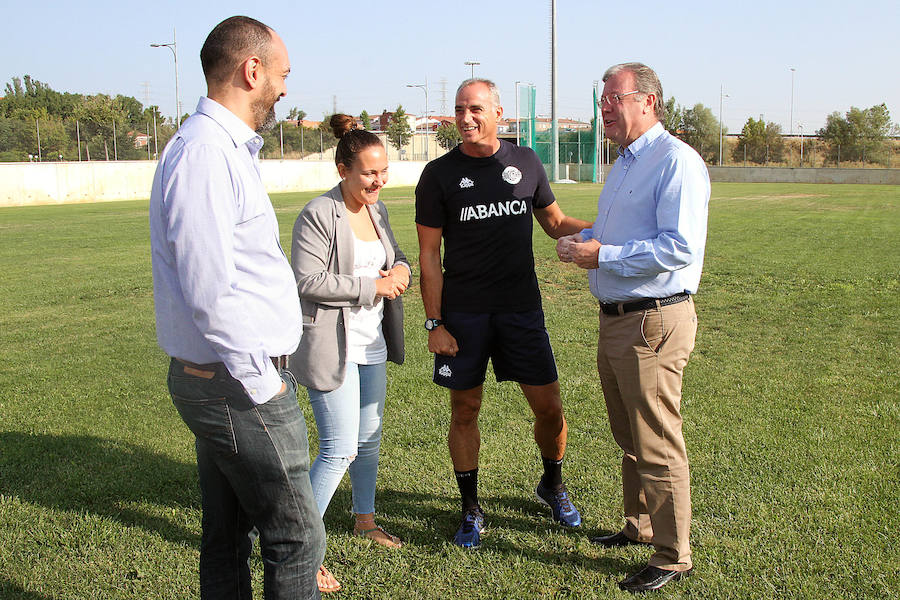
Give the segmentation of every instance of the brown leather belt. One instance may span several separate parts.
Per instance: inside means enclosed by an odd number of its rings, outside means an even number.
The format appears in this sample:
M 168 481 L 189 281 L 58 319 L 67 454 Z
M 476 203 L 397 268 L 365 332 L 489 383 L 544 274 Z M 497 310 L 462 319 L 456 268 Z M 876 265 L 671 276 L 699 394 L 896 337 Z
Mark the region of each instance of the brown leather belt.
M 212 379 L 220 369 L 227 371 L 223 363 L 221 362 L 202 364 L 193 363 L 177 357 L 172 357 L 177 361 L 183 365 L 184 372 L 188 374 L 206 379 Z M 289 355 L 283 355 L 270 358 L 275 367 L 280 370 L 287 369 L 288 363 Z
M 655 308 L 679 303 L 690 299 L 690 294 L 684 293 L 680 293 L 664 298 L 648 298 L 622 303 L 610 303 L 608 304 L 600 303 L 600 308 L 604 314 L 615 316 L 635 311 L 648 310 Z

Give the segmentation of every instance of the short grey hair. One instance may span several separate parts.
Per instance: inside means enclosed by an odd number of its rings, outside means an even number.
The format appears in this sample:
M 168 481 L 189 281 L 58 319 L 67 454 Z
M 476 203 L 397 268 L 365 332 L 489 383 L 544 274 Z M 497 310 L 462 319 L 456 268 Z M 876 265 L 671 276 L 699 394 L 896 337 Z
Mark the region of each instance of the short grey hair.
M 621 72 L 626 71 L 633 75 L 637 90 L 645 94 L 655 94 L 654 110 L 656 118 L 664 123 L 666 110 L 661 83 L 655 71 L 645 64 L 637 62 L 629 62 L 615 65 L 608 68 L 601 79 L 604 82 Z
M 488 87 L 491 94 L 493 104 L 495 108 L 501 106 L 500 92 L 496 84 L 491 80 L 484 78 L 469 78 L 462 82 L 457 89 L 456 94 L 457 96 L 463 88 L 478 83 L 484 84 Z

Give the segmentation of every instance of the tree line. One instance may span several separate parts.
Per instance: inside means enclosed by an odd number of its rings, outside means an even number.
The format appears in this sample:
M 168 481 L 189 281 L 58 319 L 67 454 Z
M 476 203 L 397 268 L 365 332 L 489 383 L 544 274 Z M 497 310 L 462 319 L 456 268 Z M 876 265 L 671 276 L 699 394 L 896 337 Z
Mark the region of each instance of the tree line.
M 175 131 L 174 123 L 160 114 L 158 105 L 145 107 L 133 97 L 118 95 L 114 97 L 104 94 L 86 95 L 55 91 L 48 85 L 26 75 L 22 78 L 15 77 L 5 85 L 4 96 L 0 101 L 0 161 L 22 161 L 40 157 L 45 160 L 79 160 L 79 155 L 84 159 L 117 158 L 121 160 L 147 158 L 147 147 L 136 147 L 135 139 L 141 134 L 153 136 L 161 149 Z
M 144 106 L 132 96 L 86 95 L 55 91 L 48 85 L 26 75 L 12 78 L 5 86 L 4 97 L 0 99 L 0 161 L 51 160 L 130 160 L 155 157 L 156 151 L 162 149 L 176 130 L 176 123 L 161 114 L 157 105 Z M 816 131 L 817 148 L 825 153 L 826 164 L 846 161 L 890 165 L 892 150 L 887 139 L 900 133 L 900 128 L 892 122 L 886 105 L 882 103 L 865 109 L 853 107 L 845 113 L 833 112 L 827 117 L 825 126 Z M 666 101 L 665 127 L 697 150 L 708 164 L 718 162 L 721 138 L 727 131 L 709 108 L 699 103 L 691 107 L 680 106 L 673 96 Z M 264 134 L 264 152 L 267 157 L 280 156 L 282 144 L 286 154 L 303 156 L 324 151 L 336 145 L 326 116 L 318 128 L 301 126 L 307 114 L 295 106 L 287 116 L 300 126 L 286 126 L 283 120 L 275 130 Z M 762 164 L 784 162 L 786 145 L 780 125 L 751 117 L 746 122 L 731 152 L 732 161 Z M 390 144 L 399 150 L 407 145 L 413 132 L 402 106 L 397 106 L 385 131 Z M 447 150 L 453 147 L 461 140 L 454 124 L 446 123 L 437 129 L 437 142 Z M 371 117 L 364 110 L 359 117 L 363 127 L 371 129 Z
M 865 109 L 853 107 L 843 115 L 836 111 L 828 115 L 825 126 L 815 132 L 815 140 L 810 136 L 811 147 L 825 152 L 825 163 L 837 165 L 844 161 L 852 161 L 890 166 L 892 148 L 889 144 L 889 137 L 900 135 L 900 128 L 892 122 L 885 103 Z M 696 149 L 707 163 L 714 164 L 718 161 L 721 140 L 728 131 L 714 115 L 711 109 L 699 103 L 690 108 L 677 105 L 674 96 L 666 100 L 666 117 L 664 125 L 668 130 Z M 731 159 L 736 162 L 749 162 L 758 164 L 779 163 L 785 161 L 786 143 L 780 124 L 750 117 L 744 124 L 736 145 L 731 149 Z

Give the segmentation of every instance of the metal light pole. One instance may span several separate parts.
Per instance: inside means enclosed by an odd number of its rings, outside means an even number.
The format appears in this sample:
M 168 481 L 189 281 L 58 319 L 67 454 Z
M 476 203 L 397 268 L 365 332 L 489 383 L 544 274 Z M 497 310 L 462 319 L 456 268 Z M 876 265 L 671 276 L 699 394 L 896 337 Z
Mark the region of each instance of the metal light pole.
M 557 67 L 556 4 L 556 0 L 552 0 L 551 3 L 551 178 L 551 182 L 559 182 L 559 138 L 557 108 Z
M 427 82 L 427 76 L 424 84 L 407 84 L 406 87 L 411 88 L 418 88 L 422 89 L 425 95 L 424 129 L 425 133 L 425 160 L 429 161 L 428 124 L 428 105 Z
M 790 68 L 791 74 L 791 97 L 790 106 L 789 127 L 790 135 L 793 136 L 793 116 L 794 94 L 794 76 L 796 69 L 792 67 Z
M 519 95 L 518 88 L 521 81 L 515 81 L 515 88 L 516 103 L 515 107 L 516 115 L 516 145 L 518 146 L 520 142 L 520 126 L 519 103 Z
M 723 101 L 724 97 L 730 97 L 726 94 L 724 94 L 724 87 L 720 83 L 720 104 L 719 119 L 720 123 L 719 140 L 719 147 L 718 166 L 722 166 L 723 156 Z
M 175 102 L 176 106 L 175 119 L 176 128 L 180 126 L 180 106 L 178 84 L 177 48 L 175 29 L 173 26 L 173 42 L 162 44 L 150 44 L 151 47 L 168 47 L 173 53 L 174 59 L 175 81 Z
M 42 160 L 42 155 L 40 137 L 39 122 L 37 118 L 35 120 L 37 136 L 38 159 L 40 163 Z
M 797 124 L 800 136 L 800 165 L 802 168 L 803 156 L 803 127 L 801 123 Z
M 474 68 L 476 65 L 480 65 L 480 62 L 476 61 L 465 61 L 464 64 L 471 67 L 471 78 L 475 78 L 474 72 Z
M 602 154 L 601 139 L 602 117 L 599 110 L 599 97 L 600 93 L 599 86 L 599 80 L 593 80 L 593 109 L 594 125 L 593 129 L 594 137 L 594 164 L 593 183 L 602 183 Z

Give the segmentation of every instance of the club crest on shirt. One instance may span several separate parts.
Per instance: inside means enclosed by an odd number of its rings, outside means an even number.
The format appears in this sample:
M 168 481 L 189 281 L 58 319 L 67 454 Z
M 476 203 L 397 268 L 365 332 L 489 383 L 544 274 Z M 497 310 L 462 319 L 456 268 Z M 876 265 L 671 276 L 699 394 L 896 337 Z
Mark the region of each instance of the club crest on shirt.
M 461 189 L 470 188 L 474 187 L 474 182 L 470 179 L 466 177 L 462 177 L 460 181 L 459 182 L 459 186 Z
M 503 180 L 510 184 L 514 185 L 520 182 L 522 178 L 522 173 L 517 167 L 513 166 L 507 166 L 502 173 Z

